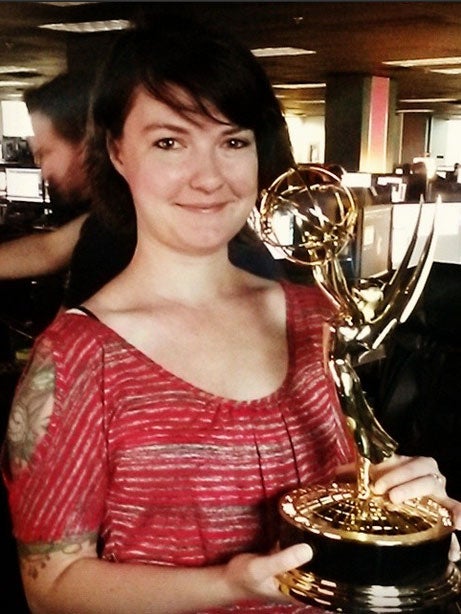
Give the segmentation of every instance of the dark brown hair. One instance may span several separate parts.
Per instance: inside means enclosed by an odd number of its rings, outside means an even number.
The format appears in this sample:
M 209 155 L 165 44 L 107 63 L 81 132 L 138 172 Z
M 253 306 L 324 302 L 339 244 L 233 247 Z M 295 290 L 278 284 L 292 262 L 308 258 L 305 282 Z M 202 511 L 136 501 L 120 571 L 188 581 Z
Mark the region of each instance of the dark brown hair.
M 176 109 L 180 113 L 195 111 L 209 115 L 208 108 L 210 104 L 232 122 L 255 133 L 258 158 L 260 189 L 267 186 L 281 173 L 293 164 L 292 151 L 285 120 L 266 73 L 251 52 L 227 34 L 187 21 L 169 19 L 166 24 L 159 20 L 153 25 L 135 28 L 120 35 L 100 70 L 96 83 L 92 108 L 89 153 L 89 167 L 95 207 L 120 228 L 134 225 L 135 213 L 130 191 L 125 181 L 115 170 L 109 158 L 106 146 L 107 137 L 115 139 L 121 135 L 126 118 L 130 110 L 134 92 L 141 86 L 157 99 Z M 173 86 L 188 93 L 193 101 L 194 109 L 185 109 Z
M 29 113 L 39 112 L 49 118 L 53 125 L 55 131 L 64 139 L 73 143 L 79 143 L 85 138 L 93 80 L 93 74 L 81 72 L 72 72 L 61 74 L 41 85 L 25 91 L 23 98 Z

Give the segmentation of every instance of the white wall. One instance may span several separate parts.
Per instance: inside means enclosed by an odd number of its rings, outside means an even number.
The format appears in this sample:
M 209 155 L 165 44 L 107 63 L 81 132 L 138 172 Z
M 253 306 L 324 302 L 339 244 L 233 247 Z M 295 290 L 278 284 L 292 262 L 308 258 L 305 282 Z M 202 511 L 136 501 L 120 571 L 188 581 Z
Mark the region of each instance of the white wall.
M 457 162 L 461 163 L 461 120 L 450 120 L 433 117 L 431 124 L 430 147 L 431 157 L 435 158 L 438 165 L 448 166 L 452 166 Z
M 324 162 L 325 148 L 325 120 L 324 116 L 314 117 L 287 116 L 286 118 L 294 152 L 296 162 L 300 163 L 311 162 Z M 457 162 L 461 163 L 461 119 L 448 119 L 434 117 L 431 123 L 430 148 L 431 157 L 435 158 L 437 165 L 452 166 Z
M 1 101 L 1 111 L 2 119 L 1 123 L 2 127 L 2 136 L 27 138 L 32 135 L 32 129 L 26 105 L 23 101 L 17 101 L 9 100 L 7 101 Z
M 418 230 L 418 237 L 415 249 L 415 253 L 410 262 L 410 266 L 415 266 L 418 261 L 421 251 L 431 228 L 432 222 L 435 215 L 435 232 L 436 240 L 434 254 L 434 262 L 461 264 L 461 203 L 448 202 L 441 205 L 429 203 L 423 205 L 421 220 L 421 225 Z M 398 267 L 408 246 L 416 226 L 420 205 L 411 203 L 393 204 L 392 225 L 392 265 L 394 269 Z
M 447 137 L 446 150 L 446 154 L 447 164 L 453 164 L 457 162 L 461 163 L 461 120 L 451 120 L 448 122 Z
M 304 117 L 287 115 L 286 119 L 294 154 L 295 160 L 298 163 L 316 162 L 323 163 L 325 152 L 325 119 L 323 116 L 315 117 Z

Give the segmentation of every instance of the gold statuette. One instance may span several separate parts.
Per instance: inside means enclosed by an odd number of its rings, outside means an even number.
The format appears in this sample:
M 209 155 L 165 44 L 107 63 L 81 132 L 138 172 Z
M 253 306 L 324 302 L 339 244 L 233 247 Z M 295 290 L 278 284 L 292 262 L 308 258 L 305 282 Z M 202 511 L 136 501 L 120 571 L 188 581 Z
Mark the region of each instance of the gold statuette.
M 329 366 L 335 383 L 345 420 L 353 438 L 357 453 L 357 481 L 353 483 L 336 483 L 296 489 L 283 497 L 279 505 L 282 524 L 280 543 L 282 547 L 306 541 L 315 552 L 312 561 L 279 577 L 281 591 L 299 600 L 331 611 L 364 614 L 372 612 L 437 612 L 456 597 L 461 587 L 460 569 L 447 561 L 453 528 L 449 512 L 432 498 L 419 498 L 396 506 L 385 497 L 373 495 L 370 486 L 370 466 L 392 456 L 398 444 L 380 424 L 367 400 L 355 368 L 369 355 L 377 351 L 394 328 L 409 316 L 421 293 L 431 268 L 435 243 L 434 222 L 415 266 L 410 266 L 417 242 L 419 218 L 412 238 L 401 263 L 387 281 L 376 279 L 347 280 L 341 261 L 341 255 L 349 246 L 356 233 L 358 210 L 350 191 L 332 174 L 320 167 L 310 167 L 305 182 L 299 170 L 293 168 L 278 178 L 262 195 L 255 228 L 266 243 L 282 251 L 284 256 L 291 261 L 311 268 L 315 282 L 336 306 L 336 315 L 330 326 Z

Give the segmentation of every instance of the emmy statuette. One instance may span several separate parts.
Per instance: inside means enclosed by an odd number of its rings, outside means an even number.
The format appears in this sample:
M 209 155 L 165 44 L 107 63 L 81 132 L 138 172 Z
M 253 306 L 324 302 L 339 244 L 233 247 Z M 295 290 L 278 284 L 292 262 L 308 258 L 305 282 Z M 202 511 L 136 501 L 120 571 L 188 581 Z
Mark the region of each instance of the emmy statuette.
M 281 591 L 301 602 L 332 611 L 362 614 L 373 612 L 439 612 L 439 608 L 455 599 L 461 588 L 461 573 L 456 565 L 447 560 L 453 529 L 448 510 L 428 496 L 397 505 L 385 497 L 373 495 L 370 483 L 370 466 L 392 456 L 398 443 L 382 428 L 368 402 L 355 369 L 367 355 L 378 350 L 389 333 L 409 316 L 422 291 L 431 267 L 435 245 L 434 214 L 431 229 L 415 265 L 409 266 L 415 250 L 422 211 L 421 205 L 415 231 L 401 263 L 386 283 L 377 279 L 348 281 L 339 257 L 350 244 L 356 230 L 357 208 L 350 191 L 332 174 L 320 167 L 308 168 L 308 182 L 304 181 L 300 171 L 294 168 L 280 176 L 262 195 L 254 227 L 266 243 L 282 251 L 288 260 L 311 268 L 315 282 L 336 306 L 336 318 L 330 323 L 331 337 L 329 364 L 345 419 L 356 447 L 357 479 L 355 483 L 337 483 L 300 487 L 283 496 L 278 506 L 282 522 L 280 545 L 284 547 L 300 542 L 308 542 L 314 550 L 313 559 L 307 564 L 283 574 L 279 579 Z

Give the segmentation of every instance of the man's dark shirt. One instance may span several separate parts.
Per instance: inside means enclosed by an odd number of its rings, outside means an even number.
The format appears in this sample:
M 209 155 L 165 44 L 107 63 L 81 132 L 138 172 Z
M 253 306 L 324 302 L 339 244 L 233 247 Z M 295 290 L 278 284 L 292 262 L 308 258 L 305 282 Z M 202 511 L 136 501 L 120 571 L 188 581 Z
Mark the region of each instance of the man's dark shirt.
M 136 244 L 136 237 L 127 233 L 118 235 L 113 229 L 103 223 L 95 214 L 91 213 L 82 226 L 79 239 L 73 251 L 65 289 L 63 303 L 65 307 L 77 306 L 86 300 L 123 270 L 131 260 Z

